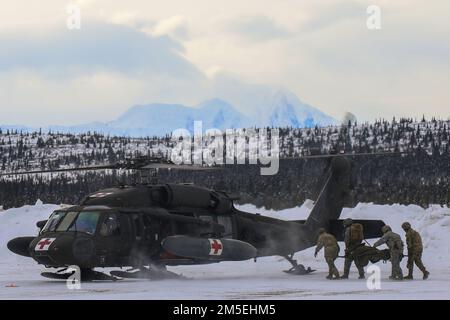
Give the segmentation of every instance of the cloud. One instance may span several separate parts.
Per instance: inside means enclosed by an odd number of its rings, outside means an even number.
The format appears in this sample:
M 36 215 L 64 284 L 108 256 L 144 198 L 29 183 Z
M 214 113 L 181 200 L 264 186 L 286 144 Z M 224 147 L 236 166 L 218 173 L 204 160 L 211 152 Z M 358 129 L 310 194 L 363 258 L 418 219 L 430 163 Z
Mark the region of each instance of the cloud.
M 128 26 L 151 36 L 152 37 L 161 37 L 166 36 L 176 40 L 186 40 L 188 36 L 188 32 L 189 20 L 185 17 L 181 15 L 176 15 L 161 19 L 151 19 L 138 12 L 132 11 L 124 11 L 115 13 L 108 17 L 108 21 L 115 24 Z
M 176 39 L 186 39 L 188 35 L 188 20 L 184 17 L 180 15 L 176 15 L 160 21 L 150 30 L 151 34 L 155 36 L 163 36 L 167 35 L 172 37 Z
M 323 29 L 334 27 L 337 25 L 353 20 L 354 21 L 358 21 L 361 25 L 365 25 L 365 21 L 367 17 L 366 12 L 368 4 L 356 1 L 345 1 L 347 2 L 329 3 L 325 6 L 321 3 L 317 3 L 310 8 L 308 17 L 301 25 L 299 31 L 301 33 L 309 33 L 319 31 Z
M 173 102 L 193 105 L 204 99 L 218 96 L 246 108 L 262 100 L 266 88 L 284 87 L 294 92 L 303 100 L 337 118 L 346 110 L 356 114 L 359 120 L 372 120 L 381 116 L 387 118 L 397 115 L 420 116 L 424 113 L 447 118 L 450 107 L 450 59 L 450 44 L 447 40 L 450 33 L 449 0 L 426 2 L 420 0 L 376 1 L 382 11 L 382 29 L 373 32 L 366 28 L 367 6 L 374 3 L 366 0 L 285 1 L 231 0 L 224 7 L 208 0 L 182 1 L 131 0 L 126 2 L 97 0 L 82 4 L 82 29 L 78 33 L 65 30 L 65 2 L 50 0 L 37 4 L 23 0 L 3 4 L 0 15 L 0 109 L 9 122 L 35 121 L 61 123 L 69 116 L 77 121 L 112 118 L 132 105 L 153 102 Z M 40 108 L 51 115 L 40 115 L 34 108 Z
M 277 25 L 274 20 L 266 16 L 244 16 L 246 17 L 241 17 L 231 20 L 228 24 L 228 30 L 233 32 L 240 37 L 242 37 L 248 40 L 259 41 L 265 41 L 278 38 L 284 37 L 288 35 L 288 32 Z
M 83 21 L 81 30 L 68 30 L 53 32 L 44 36 L 29 36 L 25 34 L 18 34 L 0 35 L 0 42 L 2 46 L 0 53 L 0 71 L 8 71 L 16 69 L 34 70 L 51 75 L 69 76 L 73 73 L 91 73 L 101 70 L 105 70 L 130 74 L 150 74 L 170 75 L 174 77 L 195 78 L 203 77 L 200 71 L 182 56 L 183 47 L 172 39 L 166 36 L 153 37 L 130 27 L 114 24 Z
M 191 63 L 183 55 L 183 45 L 166 35 L 152 36 L 129 26 L 89 21 L 83 21 L 81 30 L 58 30 L 42 35 L 18 33 L 0 35 L 0 108 L 2 112 L 1 123 L 21 123 L 35 125 L 80 123 L 95 120 L 112 120 L 132 105 L 158 101 L 164 102 L 169 101 L 194 104 L 204 98 L 202 91 L 206 77 Z M 4 110 L 15 110 L 8 113 Z

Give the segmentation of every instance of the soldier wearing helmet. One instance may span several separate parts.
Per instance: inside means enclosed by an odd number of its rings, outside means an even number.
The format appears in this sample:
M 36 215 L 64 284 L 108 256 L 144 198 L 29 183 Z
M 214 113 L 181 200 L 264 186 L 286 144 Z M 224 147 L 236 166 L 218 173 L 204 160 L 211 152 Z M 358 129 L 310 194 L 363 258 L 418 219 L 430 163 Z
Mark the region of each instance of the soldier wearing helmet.
M 317 245 L 314 256 L 317 257 L 317 255 L 322 248 L 324 248 L 324 256 L 326 261 L 328 265 L 329 272 L 328 273 L 327 279 L 339 279 L 339 273 L 334 263 L 338 255 L 340 249 L 337 242 L 336 238 L 331 234 L 326 232 L 325 228 L 319 228 L 319 235 Z
M 391 270 L 391 275 L 389 278 L 393 280 L 403 280 L 403 274 L 400 266 L 400 262 L 403 255 L 403 251 L 404 245 L 399 234 L 392 232 L 391 226 L 385 225 L 381 229 L 383 235 L 378 241 L 373 244 L 373 247 L 377 247 L 383 244 L 387 245 L 390 251 L 390 259 L 392 267 Z
M 407 264 L 408 272 L 408 276 L 405 277 L 405 279 L 413 279 L 413 272 L 414 264 L 416 264 L 419 269 L 423 272 L 423 278 L 424 280 L 428 278 L 429 274 L 422 262 L 422 255 L 423 249 L 422 240 L 420 234 L 416 231 L 411 228 L 411 224 L 409 222 L 403 222 L 402 227 L 406 234 L 406 240 L 408 251 L 408 259 Z
M 352 253 L 353 250 L 360 246 L 364 238 L 363 233 L 363 226 L 358 223 L 354 223 L 353 219 L 348 218 L 343 221 L 343 225 L 345 228 L 344 240 L 346 248 L 345 253 L 344 271 L 341 279 L 348 279 L 349 274 L 351 265 L 354 260 Z M 358 270 L 359 274 L 359 279 L 365 279 L 364 269 L 361 265 L 360 267 L 355 260 L 355 264 Z
M 353 219 L 349 218 L 348 218 L 344 220 L 343 223 L 344 227 L 349 227 L 352 223 L 353 225 Z

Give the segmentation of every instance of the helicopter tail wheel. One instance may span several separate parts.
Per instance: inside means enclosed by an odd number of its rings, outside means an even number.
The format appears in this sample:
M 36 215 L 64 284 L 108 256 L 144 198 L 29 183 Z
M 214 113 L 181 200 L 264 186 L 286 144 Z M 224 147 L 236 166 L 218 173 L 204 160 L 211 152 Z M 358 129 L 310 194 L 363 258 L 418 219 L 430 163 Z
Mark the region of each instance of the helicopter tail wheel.
M 305 275 L 310 273 L 316 271 L 316 270 L 309 268 L 311 267 L 306 268 L 301 264 L 300 264 L 295 267 L 292 267 L 292 268 L 288 270 L 284 270 L 284 272 L 293 275 Z
M 296 275 L 305 275 L 310 273 L 316 271 L 316 270 L 309 268 L 311 267 L 305 268 L 303 264 L 298 264 L 296 260 L 294 259 L 293 258 L 293 254 L 283 257 L 290 262 L 292 266 L 289 270 L 284 270 L 284 272 L 289 274 Z

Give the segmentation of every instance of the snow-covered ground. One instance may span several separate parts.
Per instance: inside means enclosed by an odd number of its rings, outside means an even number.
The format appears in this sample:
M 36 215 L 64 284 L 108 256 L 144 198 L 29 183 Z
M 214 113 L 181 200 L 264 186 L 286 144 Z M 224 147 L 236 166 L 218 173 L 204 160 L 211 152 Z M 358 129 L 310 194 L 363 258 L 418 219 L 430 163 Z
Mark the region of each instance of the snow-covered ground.
M 318 270 L 314 273 L 304 276 L 291 276 L 281 271 L 289 268 L 289 264 L 281 258 L 277 257 L 262 258 L 257 261 L 230 262 L 201 266 L 170 267 L 170 270 L 184 275 L 188 279 L 155 281 L 139 280 L 125 280 L 113 282 L 82 283 L 81 290 L 69 290 L 63 281 L 49 280 L 41 277 L 40 273 L 44 268 L 36 264 L 33 260 L 14 255 L 7 250 L 6 242 L 13 237 L 36 234 L 35 221 L 46 219 L 57 206 L 39 203 L 34 206 L 27 206 L 0 212 L 0 299 L 450 299 L 450 208 L 433 206 L 426 210 L 416 206 L 403 206 L 399 205 L 385 206 L 369 204 L 360 204 L 352 209 L 345 209 L 342 218 L 382 219 L 404 237 L 400 226 L 403 221 L 410 221 L 415 229 L 422 234 L 424 245 L 423 261 L 431 273 L 430 279 L 423 281 L 417 268 L 415 274 L 417 280 L 398 282 L 386 280 L 390 273 L 390 264 L 378 263 L 382 271 L 381 290 L 369 290 L 366 285 L 366 281 L 357 280 L 356 270 L 352 269 L 351 280 L 332 281 L 326 280 L 327 269 L 322 253 L 315 259 L 312 248 L 296 254 L 296 258 L 305 265 Z M 307 200 L 302 206 L 277 212 L 257 209 L 250 205 L 239 206 L 240 209 L 289 220 L 306 218 L 313 203 Z M 337 264 L 341 271 L 343 266 L 343 259 L 338 259 Z M 405 271 L 406 259 L 401 262 Z

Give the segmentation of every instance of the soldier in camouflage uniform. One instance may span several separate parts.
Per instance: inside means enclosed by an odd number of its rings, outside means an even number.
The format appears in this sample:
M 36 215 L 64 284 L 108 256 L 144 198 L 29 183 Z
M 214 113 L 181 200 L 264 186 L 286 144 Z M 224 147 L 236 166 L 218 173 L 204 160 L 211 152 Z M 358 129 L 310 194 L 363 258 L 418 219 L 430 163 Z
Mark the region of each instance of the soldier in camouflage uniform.
M 405 222 L 402 224 L 402 228 L 406 233 L 406 240 L 408 251 L 408 262 L 407 260 L 408 275 L 403 279 L 413 279 L 413 274 L 414 262 L 423 273 L 423 278 L 424 280 L 428 278 L 429 274 L 422 262 L 422 255 L 423 249 L 422 240 L 420 234 L 416 231 L 411 228 L 411 224 L 409 222 Z
M 352 255 L 352 251 L 356 248 L 362 243 L 361 241 L 357 242 L 353 241 L 351 235 L 351 227 L 353 223 L 353 219 L 348 218 L 344 220 L 343 224 L 345 228 L 344 242 L 346 246 L 345 253 L 344 271 L 341 279 L 348 279 L 349 274 L 351 265 L 354 260 Z M 356 260 L 355 263 L 359 273 L 359 279 L 364 279 L 365 277 L 364 268 L 356 263 Z
M 337 242 L 336 238 L 331 234 L 327 233 L 324 228 L 319 228 L 319 236 L 314 256 L 316 257 L 320 250 L 324 247 L 324 256 L 326 261 L 328 265 L 329 271 L 327 279 L 339 279 L 339 273 L 334 263 L 338 255 L 340 249 Z
M 400 236 L 392 231 L 391 227 L 387 225 L 384 225 L 381 230 L 384 235 L 377 241 L 373 245 L 373 247 L 377 247 L 383 244 L 387 245 L 390 251 L 390 259 L 392 267 L 391 271 L 391 275 L 389 278 L 393 280 L 403 280 L 403 275 L 402 270 L 400 266 L 400 261 L 402 257 L 404 244 L 403 243 Z

